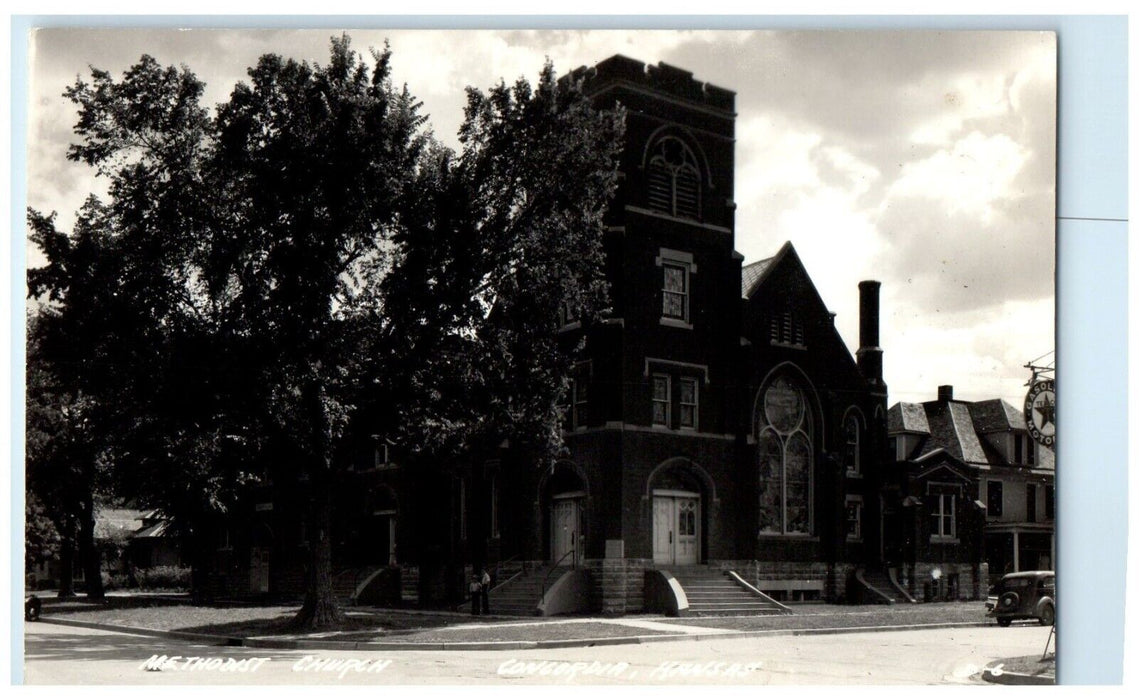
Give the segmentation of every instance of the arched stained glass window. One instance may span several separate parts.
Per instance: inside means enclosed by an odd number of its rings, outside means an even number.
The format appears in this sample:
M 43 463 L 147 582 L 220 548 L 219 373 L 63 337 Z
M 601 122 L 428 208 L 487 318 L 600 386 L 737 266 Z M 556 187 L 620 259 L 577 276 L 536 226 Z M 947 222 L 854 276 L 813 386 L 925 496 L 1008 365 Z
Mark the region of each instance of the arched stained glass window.
M 664 137 L 654 145 L 648 160 L 648 200 L 650 209 L 683 218 L 699 219 L 701 208 L 701 195 L 700 172 L 696 159 L 691 149 L 679 139 L 674 137 Z
M 778 534 L 810 534 L 812 527 L 811 491 L 814 459 L 813 452 L 813 417 L 803 389 L 786 376 L 779 376 L 763 390 L 757 413 L 757 463 L 759 488 L 759 525 L 761 533 Z

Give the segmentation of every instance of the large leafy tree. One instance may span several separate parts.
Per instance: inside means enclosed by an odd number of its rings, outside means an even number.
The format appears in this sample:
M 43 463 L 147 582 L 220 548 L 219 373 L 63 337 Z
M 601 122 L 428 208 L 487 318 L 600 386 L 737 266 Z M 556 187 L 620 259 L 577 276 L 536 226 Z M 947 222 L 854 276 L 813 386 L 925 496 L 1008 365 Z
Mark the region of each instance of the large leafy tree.
M 80 113 L 71 158 L 88 163 L 108 182 L 108 201 L 89 200 L 71 236 L 57 232 L 50 217 L 29 213 L 34 238 L 50 262 L 29 274 L 29 294 L 45 299 L 63 386 L 97 407 L 100 464 L 112 464 L 118 491 L 162 506 L 204 542 L 205 522 L 231 505 L 254 465 L 272 460 L 277 476 L 308 495 L 307 591 L 297 625 L 322 628 L 340 617 L 331 592 L 331 502 L 337 452 L 353 412 L 386 389 L 388 426 L 421 453 L 453 453 L 516 438 L 546 461 L 561 448 L 558 405 L 573 354 L 557 342 L 558 313 L 564 304 L 588 321 L 604 307 L 600 219 L 615 185 L 621 114 L 595 112 L 575 82 L 558 81 L 548 65 L 535 88 L 525 81 L 469 94 L 460 155 L 431 143 L 414 97 L 391 84 L 387 49 L 365 60 L 342 38 L 333 40 L 327 66 L 264 56 L 211 119 L 198 104 L 203 86 L 187 69 L 163 68 L 147 56 L 117 81 L 99 70 L 67 91 Z
M 407 368 L 394 376 L 404 383 L 393 395 L 405 401 L 403 432 L 414 448 L 439 455 L 495 446 L 505 438 L 530 452 L 544 466 L 562 451 L 561 408 L 576 347 L 566 347 L 557 334 L 568 313 L 587 324 L 596 320 L 606 307 L 602 219 L 617 184 L 618 157 L 623 139 L 623 112 L 595 110 L 578 80 L 558 79 L 548 62 L 535 85 L 522 78 L 509 87 L 504 82 L 486 92 L 469 88 L 459 155 L 436 150 L 429 166 L 421 170 L 414 201 L 399 237 L 396 272 L 388 278 L 386 297 L 397 362 Z
M 229 383 L 235 346 L 227 343 L 227 309 L 206 279 L 211 241 L 219 229 L 214 171 L 209 168 L 210 120 L 199 102 L 204 85 L 188 70 L 164 67 L 146 55 L 117 81 L 105 72 L 93 69 L 90 83 L 79 80 L 65 92 L 78 108 L 77 141 L 69 148 L 69 159 L 89 164 L 106 184 L 106 202 L 91 196 L 78 215 L 74 231 L 68 236 L 55 229 L 54 217 L 28 212 L 32 238 L 43 250 L 48 264 L 28 272 L 29 294 L 41 300 L 42 342 L 33 347 L 72 402 L 84 410 L 89 457 L 72 468 L 83 469 L 76 483 L 94 493 L 94 469 L 83 464 L 97 459 L 114 466 L 110 482 L 120 495 L 163 508 L 187 531 L 203 521 L 205 513 L 223 511 L 236 474 L 219 457 L 247 419 L 230 399 L 241 394 L 241 385 Z M 80 521 L 80 551 L 84 550 L 94 525 L 93 505 L 88 498 Z M 195 572 L 202 575 L 207 560 L 197 559 Z
M 218 146 L 213 165 L 225 176 L 226 235 L 218 241 L 213 272 L 216 285 L 232 289 L 241 330 L 259 346 L 267 425 L 274 439 L 287 444 L 297 459 L 291 471 L 304 482 L 310 501 L 307 530 L 310 550 L 305 601 L 296 621 L 304 627 L 323 627 L 340 617 L 331 590 L 331 506 L 336 444 L 344 432 L 349 414 L 362 389 L 361 331 L 380 310 L 375 285 L 386 269 L 385 241 L 398 216 L 401 200 L 415 170 L 424 141 L 417 103 L 407 90 L 394 88 L 390 79 L 390 51 L 375 52 L 370 63 L 351 50 L 347 37 L 332 41 L 329 64 L 321 66 L 266 55 L 250 73 L 250 84 L 239 84 L 217 117 Z

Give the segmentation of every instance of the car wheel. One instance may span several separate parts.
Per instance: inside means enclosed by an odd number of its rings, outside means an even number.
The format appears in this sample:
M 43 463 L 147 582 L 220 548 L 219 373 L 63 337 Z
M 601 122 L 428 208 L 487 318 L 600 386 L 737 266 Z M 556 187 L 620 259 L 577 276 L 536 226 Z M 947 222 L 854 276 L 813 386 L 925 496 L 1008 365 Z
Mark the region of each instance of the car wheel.
M 1011 618 L 1007 617 L 998 617 L 997 620 L 997 624 L 1001 627 L 1009 627 L 1011 623 Z
M 1009 591 L 1000 596 L 998 604 L 998 608 L 1009 609 L 1015 609 L 1019 603 L 1019 597 L 1017 593 Z
M 1039 621 L 1042 626 L 1050 626 L 1054 624 L 1055 620 L 1055 613 L 1053 605 L 1047 604 L 1042 608 Z

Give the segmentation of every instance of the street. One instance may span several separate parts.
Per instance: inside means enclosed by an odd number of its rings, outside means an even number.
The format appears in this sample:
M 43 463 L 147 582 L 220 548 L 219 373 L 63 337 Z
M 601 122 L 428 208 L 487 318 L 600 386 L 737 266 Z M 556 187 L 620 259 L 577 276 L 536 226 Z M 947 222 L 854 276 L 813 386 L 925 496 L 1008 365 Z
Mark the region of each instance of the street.
M 718 684 L 936 684 L 977 682 L 972 677 L 997 659 L 1042 654 L 1049 629 L 1035 625 L 1015 625 L 1007 630 L 990 627 L 665 642 L 579 648 L 494 651 L 335 651 L 262 649 L 215 646 L 32 622 L 26 626 L 24 682 L 30 684 L 341 684 L 430 685 L 608 684 L 625 685 L 705 683 Z

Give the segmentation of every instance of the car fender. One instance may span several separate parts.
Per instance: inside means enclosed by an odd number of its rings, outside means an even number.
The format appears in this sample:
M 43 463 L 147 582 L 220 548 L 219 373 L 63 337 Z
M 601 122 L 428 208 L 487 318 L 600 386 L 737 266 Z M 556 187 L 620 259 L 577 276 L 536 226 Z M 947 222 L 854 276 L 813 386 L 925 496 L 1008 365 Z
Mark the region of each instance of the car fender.
M 1056 607 L 1053 596 L 1042 596 L 1038 601 L 1034 607 L 1034 614 L 1038 616 L 1041 614 L 1046 605 L 1051 605 L 1055 611 Z

